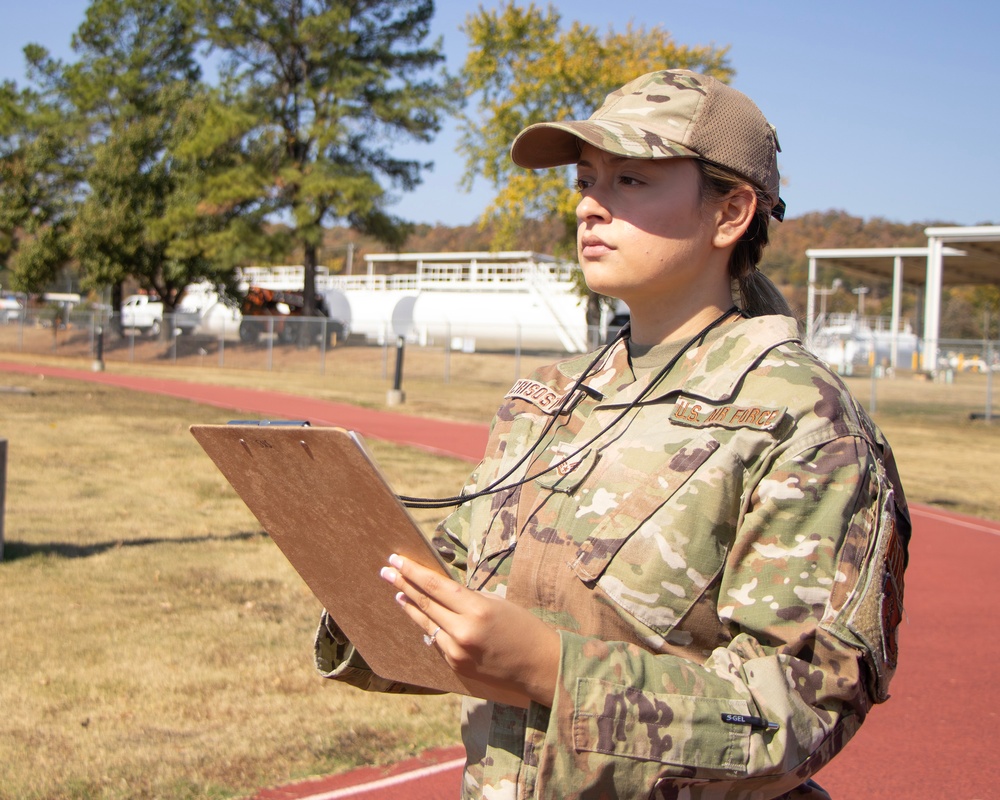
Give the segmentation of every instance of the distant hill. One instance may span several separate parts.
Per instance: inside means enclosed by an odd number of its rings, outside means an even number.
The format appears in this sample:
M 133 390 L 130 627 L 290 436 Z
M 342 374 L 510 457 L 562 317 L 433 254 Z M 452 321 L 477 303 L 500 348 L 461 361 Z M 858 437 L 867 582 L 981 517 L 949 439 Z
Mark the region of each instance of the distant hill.
M 935 223 L 928 222 L 907 224 L 892 222 L 879 218 L 866 220 L 841 211 L 813 212 L 771 226 L 771 244 L 765 252 L 763 267 L 778 283 L 805 286 L 807 267 L 806 248 L 920 246 L 927 243 L 922 230 Z M 402 249 L 407 252 L 483 251 L 491 248 L 491 231 L 474 224 L 455 227 L 422 224 L 415 227 Z M 562 233 L 559 221 L 531 221 L 525 227 L 515 249 L 554 254 Z M 367 253 L 385 252 L 384 246 L 343 228 L 335 228 L 328 231 L 324 250 L 331 256 L 328 265 L 335 268 L 340 264 L 344 247 L 349 240 L 355 243 L 355 259 Z

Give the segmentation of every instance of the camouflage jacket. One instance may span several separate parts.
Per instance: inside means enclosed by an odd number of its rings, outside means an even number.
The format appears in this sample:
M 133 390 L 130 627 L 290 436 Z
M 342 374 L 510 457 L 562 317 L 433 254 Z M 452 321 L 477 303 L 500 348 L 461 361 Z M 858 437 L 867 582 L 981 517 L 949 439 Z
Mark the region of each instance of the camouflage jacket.
M 855 733 L 872 704 L 885 699 L 895 663 L 909 522 L 893 460 L 885 440 L 836 376 L 803 349 L 789 318 L 763 317 L 729 324 L 683 352 L 665 377 L 650 385 L 657 370 L 634 370 L 625 343 L 614 345 L 578 387 L 575 383 L 594 355 L 563 361 L 513 385 L 496 416 L 485 456 L 466 490 L 470 493 L 498 483 L 501 490 L 466 503 L 441 525 L 436 543 L 475 590 L 497 593 L 535 613 L 561 631 L 559 683 L 553 706 L 522 709 L 467 699 L 462 729 L 469 758 L 463 789 L 465 798 L 731 798 L 826 797 L 808 781 Z M 404 690 L 375 679 L 322 625 L 317 641 L 317 664 L 324 673 L 371 689 Z

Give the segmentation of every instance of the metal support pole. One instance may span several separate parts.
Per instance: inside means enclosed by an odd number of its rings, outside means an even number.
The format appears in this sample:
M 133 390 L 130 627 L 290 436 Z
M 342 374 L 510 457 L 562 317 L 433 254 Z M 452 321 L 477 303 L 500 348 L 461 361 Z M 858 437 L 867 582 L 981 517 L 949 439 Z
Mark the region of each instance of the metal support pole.
M 811 349 L 814 349 L 815 342 L 814 341 L 816 330 L 815 307 L 815 303 L 817 272 L 817 262 L 815 257 L 810 257 L 808 264 L 807 297 L 806 326 L 805 336 L 806 346 Z M 822 297 L 825 304 L 825 294 Z
M 396 357 L 393 388 L 387 394 L 387 405 L 397 405 L 405 402 L 405 395 L 401 388 L 402 381 L 405 339 L 399 335 L 396 342 Z
M 901 256 L 896 256 L 894 260 L 893 275 L 893 289 L 891 319 L 890 367 L 894 372 L 898 367 L 898 351 L 901 310 L 901 303 L 903 288 L 903 262 Z
M 97 325 L 95 332 L 95 347 L 94 360 L 92 363 L 92 371 L 97 372 L 104 371 L 103 349 L 104 333 L 103 325 Z

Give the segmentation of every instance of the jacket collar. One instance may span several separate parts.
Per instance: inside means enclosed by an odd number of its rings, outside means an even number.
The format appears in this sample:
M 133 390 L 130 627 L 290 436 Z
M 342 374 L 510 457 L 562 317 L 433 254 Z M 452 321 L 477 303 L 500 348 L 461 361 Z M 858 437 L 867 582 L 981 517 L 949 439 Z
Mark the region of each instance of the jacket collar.
M 745 375 L 773 348 L 784 343 L 800 341 L 797 322 L 789 317 L 771 315 L 740 320 L 710 332 L 701 344 L 690 347 L 682 356 L 669 375 L 643 402 L 649 402 L 682 390 L 685 395 L 694 395 L 709 401 L 723 402 L 732 397 Z M 625 340 L 619 340 L 586 384 L 597 388 L 614 381 L 615 376 L 629 363 Z M 632 384 L 624 386 L 602 405 L 615 406 L 628 404 L 641 394 L 656 373 L 643 375 Z M 560 365 L 560 370 L 567 380 L 572 380 L 584 369 L 590 357 L 567 360 Z

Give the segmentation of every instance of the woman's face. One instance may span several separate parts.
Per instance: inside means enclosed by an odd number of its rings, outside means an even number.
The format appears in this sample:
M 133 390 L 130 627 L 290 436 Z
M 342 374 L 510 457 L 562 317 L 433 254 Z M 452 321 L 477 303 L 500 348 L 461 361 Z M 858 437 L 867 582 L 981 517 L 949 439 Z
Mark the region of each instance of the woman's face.
M 635 317 L 646 306 L 663 309 L 664 304 L 696 306 L 703 297 L 729 298 L 728 252 L 720 254 L 715 242 L 717 216 L 713 206 L 703 202 L 698 166 L 690 159 L 629 159 L 616 156 L 584 143 L 577 167 L 577 186 L 581 196 L 577 207 L 579 259 L 589 287 L 595 292 L 626 301 Z

